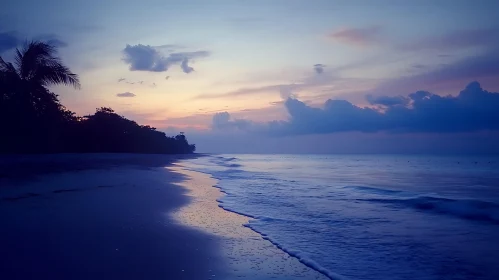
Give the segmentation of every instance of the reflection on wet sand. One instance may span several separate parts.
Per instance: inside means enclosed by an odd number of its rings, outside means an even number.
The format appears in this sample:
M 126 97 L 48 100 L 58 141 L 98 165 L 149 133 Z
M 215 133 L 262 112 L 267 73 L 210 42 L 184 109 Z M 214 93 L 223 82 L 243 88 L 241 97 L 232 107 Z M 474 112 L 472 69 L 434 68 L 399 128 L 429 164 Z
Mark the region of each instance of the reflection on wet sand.
M 229 279 L 237 278 L 262 279 L 329 279 L 318 272 L 304 265 L 294 258 L 282 251 L 253 231 L 243 225 L 247 224 L 250 218 L 219 208 L 217 200 L 224 194 L 218 188 L 213 187 L 218 181 L 206 174 L 187 170 L 178 165 L 173 167 L 167 167 L 172 171 L 184 174 L 189 179 L 177 184 L 188 190 L 188 195 L 193 201 L 172 214 L 177 221 L 205 231 L 221 237 L 221 250 L 231 269 L 229 273 Z

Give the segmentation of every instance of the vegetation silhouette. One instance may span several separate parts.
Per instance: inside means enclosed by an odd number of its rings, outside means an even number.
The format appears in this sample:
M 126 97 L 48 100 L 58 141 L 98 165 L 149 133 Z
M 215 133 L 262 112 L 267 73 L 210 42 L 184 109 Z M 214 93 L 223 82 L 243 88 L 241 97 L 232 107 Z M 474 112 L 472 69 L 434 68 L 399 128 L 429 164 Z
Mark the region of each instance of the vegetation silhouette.
M 21 49 L 16 49 L 14 56 L 14 63 L 6 62 L 0 55 L 0 153 L 7 154 L 24 153 L 155 153 L 178 154 L 193 153 L 196 145 L 190 144 L 182 133 L 174 137 L 169 137 L 164 133 L 149 126 L 140 125 L 135 122 L 117 114 L 111 108 L 99 107 L 94 115 L 80 117 L 63 106 L 60 102 L 57 95 L 47 88 L 52 85 L 65 85 L 80 89 L 80 83 L 77 75 L 71 72 L 69 68 L 65 66 L 57 55 L 57 49 L 49 44 L 38 41 L 25 42 Z

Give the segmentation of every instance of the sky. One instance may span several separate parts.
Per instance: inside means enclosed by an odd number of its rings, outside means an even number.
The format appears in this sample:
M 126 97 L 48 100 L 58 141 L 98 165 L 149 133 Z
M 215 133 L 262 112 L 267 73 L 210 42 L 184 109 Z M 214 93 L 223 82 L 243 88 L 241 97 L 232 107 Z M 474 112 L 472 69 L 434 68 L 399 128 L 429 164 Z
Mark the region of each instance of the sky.
M 71 70 L 79 75 L 82 86 L 80 90 L 64 87 L 52 87 L 65 106 L 80 115 L 93 113 L 97 107 L 110 107 L 120 114 L 139 123 L 154 126 L 171 136 L 184 131 L 190 141 L 197 144 L 199 152 L 232 153 L 499 153 L 499 50 L 499 2 L 486 0 L 421 0 L 417 1 L 389 0 L 252 0 L 191 0 L 181 1 L 131 0 L 109 1 L 5 0 L 0 11 L 0 55 L 9 61 L 14 49 L 26 40 L 42 40 L 58 46 L 60 55 Z

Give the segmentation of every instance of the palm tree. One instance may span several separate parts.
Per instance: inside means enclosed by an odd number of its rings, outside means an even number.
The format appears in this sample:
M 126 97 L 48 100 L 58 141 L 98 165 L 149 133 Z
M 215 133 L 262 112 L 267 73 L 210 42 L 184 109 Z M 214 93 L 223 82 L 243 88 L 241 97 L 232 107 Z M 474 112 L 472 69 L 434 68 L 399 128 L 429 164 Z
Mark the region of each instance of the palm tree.
M 16 49 L 14 60 L 14 64 L 4 61 L 0 56 L 0 70 L 5 78 L 17 83 L 21 83 L 27 85 L 33 89 L 38 89 L 42 87 L 46 89 L 47 86 L 60 84 L 73 86 L 78 89 L 80 88 L 79 80 L 77 75 L 71 72 L 67 66 L 63 65 L 59 57 L 57 57 L 57 50 L 55 47 L 43 42 L 37 41 L 26 42 L 22 49 Z
M 47 88 L 52 85 L 68 85 L 80 89 L 80 83 L 77 75 L 71 72 L 69 68 L 65 66 L 57 55 L 57 49 L 52 45 L 38 41 L 25 42 L 23 47 L 14 52 L 14 63 L 7 62 L 0 56 L 0 126 L 8 136 L 12 145 L 22 139 L 32 144 L 42 141 L 41 135 L 47 135 L 47 141 L 54 137 L 56 127 L 71 117 L 60 103 L 56 95 Z
M 56 85 L 60 84 L 73 86 L 79 90 L 80 86 L 78 76 L 70 71 L 68 67 L 63 64 L 57 54 L 57 50 L 55 47 L 43 42 L 37 41 L 25 42 L 21 49 L 16 49 L 14 59 L 14 64 L 5 61 L 0 56 L 0 101 L 5 101 L 10 100 L 11 105 L 14 104 L 25 106 L 29 104 L 31 108 L 40 113 L 48 107 L 52 107 L 59 103 L 56 95 L 49 91 L 47 87 L 51 85 Z

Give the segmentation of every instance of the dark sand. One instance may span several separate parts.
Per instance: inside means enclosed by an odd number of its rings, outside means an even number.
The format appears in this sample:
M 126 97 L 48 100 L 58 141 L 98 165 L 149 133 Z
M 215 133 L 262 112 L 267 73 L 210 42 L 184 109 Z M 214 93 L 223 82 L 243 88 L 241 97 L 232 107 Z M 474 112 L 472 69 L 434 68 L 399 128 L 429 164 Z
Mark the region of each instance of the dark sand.
M 183 176 L 157 166 L 164 166 L 175 158 L 170 156 L 102 155 L 62 155 L 52 156 L 25 157 L 13 164 L 11 159 L 1 158 L 0 164 L 0 279 L 148 279 L 224 279 L 225 263 L 220 255 L 217 237 L 182 225 L 172 220 L 170 213 L 188 203 L 188 198 L 184 194 L 185 190 L 172 184 L 184 180 Z

